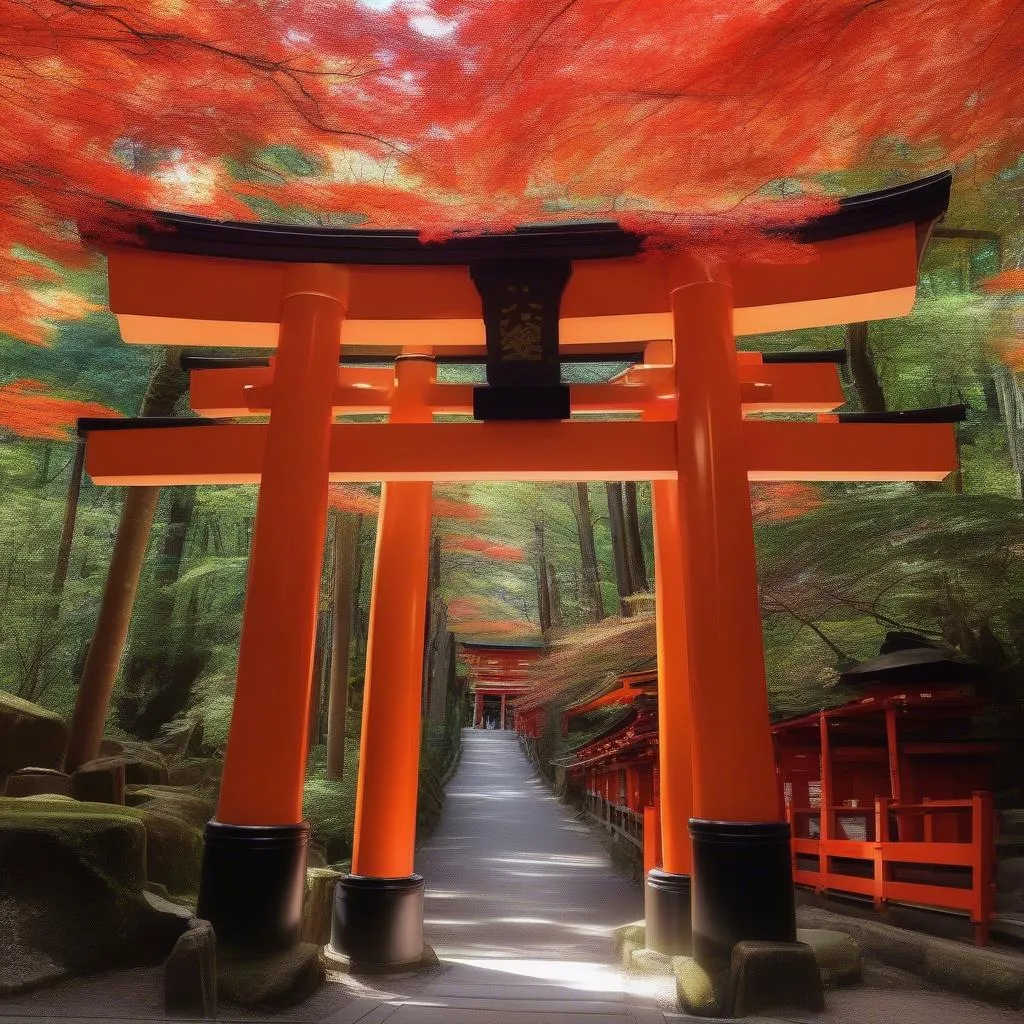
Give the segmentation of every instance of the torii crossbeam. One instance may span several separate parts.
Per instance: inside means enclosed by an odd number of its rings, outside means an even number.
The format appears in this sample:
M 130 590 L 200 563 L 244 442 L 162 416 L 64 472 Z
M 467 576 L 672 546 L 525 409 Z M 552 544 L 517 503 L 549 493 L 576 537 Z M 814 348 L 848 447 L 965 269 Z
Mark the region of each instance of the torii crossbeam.
M 274 347 L 271 360 L 192 361 L 191 405 L 206 417 L 270 416 L 267 423 L 220 423 L 214 420 L 84 422 L 88 471 L 97 483 L 125 485 L 260 483 L 233 714 L 217 816 L 206 828 L 200 907 L 224 943 L 271 948 L 297 942 L 307 830 L 301 818 L 312 652 L 329 480 L 383 480 L 371 609 L 352 873 L 338 885 L 332 946 L 355 963 L 380 968 L 408 966 L 422 956 L 422 879 L 412 871 L 432 480 L 653 480 L 656 535 L 662 868 L 648 873 L 648 945 L 672 954 L 691 950 L 703 962 L 722 960 L 741 939 L 795 940 L 788 826 L 779 820 L 767 704 L 748 480 L 940 480 L 958 466 L 951 410 L 877 419 L 833 412 L 845 402 L 834 360 L 829 355 L 784 361 L 736 350 L 733 336 L 907 315 L 913 305 L 920 255 L 949 199 L 950 177 L 944 175 L 855 199 L 801 229 L 808 261 L 782 266 L 737 262 L 714 276 L 692 255 L 645 253 L 641 239 L 609 224 L 525 229 L 509 234 L 422 245 L 415 234 L 226 224 L 162 215 L 163 231 L 140 229 L 140 245 L 109 248 L 110 304 L 126 341 L 151 344 Z M 561 356 L 637 353 L 645 360 L 607 384 L 564 386 L 558 373 Z M 471 357 L 488 364 L 485 388 L 438 383 L 435 363 Z M 815 413 L 816 422 L 753 421 L 751 414 L 771 411 Z M 572 419 L 574 413 L 638 413 L 634 421 Z M 339 415 L 386 413 L 387 423 L 334 422 Z M 384 370 L 351 364 L 367 355 L 395 363 Z M 432 423 L 434 414 L 473 416 L 470 422 Z

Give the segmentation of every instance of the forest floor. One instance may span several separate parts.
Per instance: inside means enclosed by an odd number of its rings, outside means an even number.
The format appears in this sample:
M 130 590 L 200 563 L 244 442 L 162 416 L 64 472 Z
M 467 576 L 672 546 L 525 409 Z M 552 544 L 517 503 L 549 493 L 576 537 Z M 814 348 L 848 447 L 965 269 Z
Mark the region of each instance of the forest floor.
M 615 869 L 598 836 L 552 795 L 533 771 L 511 733 L 466 730 L 461 764 L 449 784 L 441 824 L 417 852 L 416 870 L 426 878 L 425 937 L 441 960 L 430 972 L 397 976 L 355 977 L 338 974 L 302 1005 L 276 1013 L 222 1007 L 221 1021 L 315 1021 L 324 1024 L 506 1024 L 650 1024 L 689 1019 L 677 1013 L 673 979 L 621 972 L 616 962 L 611 938 L 614 927 L 642 918 L 642 885 Z M 753 1022 L 798 1021 L 808 1024 L 1004 1024 L 1021 1019 L 1019 1011 L 1001 1009 L 936 990 L 909 974 L 869 961 L 862 986 L 830 993 L 824 1014 L 793 1014 L 747 1019 Z M 0 1003 L 0 1021 L 83 1020 L 150 1020 L 163 1018 L 160 967 L 81 978 Z

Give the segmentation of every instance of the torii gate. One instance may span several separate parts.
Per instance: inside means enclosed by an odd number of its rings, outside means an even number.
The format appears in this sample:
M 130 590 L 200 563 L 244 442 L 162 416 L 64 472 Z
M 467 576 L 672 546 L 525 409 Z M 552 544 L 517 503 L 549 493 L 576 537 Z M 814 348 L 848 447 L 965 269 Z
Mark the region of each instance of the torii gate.
M 648 944 L 667 953 L 689 952 L 692 891 L 693 952 L 702 962 L 726 958 L 739 939 L 796 940 L 788 826 L 779 816 L 767 701 L 748 480 L 941 480 L 958 465 L 951 413 L 937 410 L 883 417 L 831 413 L 845 401 L 834 363 L 737 353 L 733 336 L 895 317 L 912 310 L 920 258 L 932 226 L 949 203 L 950 175 L 855 198 L 801 229 L 813 257 L 800 265 L 734 264 L 712 279 L 694 256 L 644 254 L 641 238 L 607 224 L 521 229 L 513 233 L 421 245 L 415 233 L 258 226 L 159 214 L 166 231 L 139 230 L 141 245 L 108 247 L 110 303 L 127 343 L 277 348 L 272 360 L 192 361 L 191 406 L 210 417 L 270 416 L 267 423 L 228 424 L 209 419 L 82 422 L 88 472 L 98 485 L 260 484 L 233 711 L 217 815 L 206 827 L 199 908 L 225 944 L 272 950 L 298 941 L 307 836 L 302 803 L 312 655 L 329 480 L 384 481 L 377 536 L 351 873 L 337 885 L 332 946 L 359 967 L 400 967 L 421 958 L 423 881 L 414 871 L 420 704 L 432 480 L 653 480 L 656 533 L 662 866 L 647 881 Z M 563 386 L 559 358 L 639 352 L 645 361 L 609 384 Z M 434 363 L 452 357 L 488 361 L 487 387 L 437 384 Z M 571 412 L 640 412 L 639 421 L 571 421 Z M 761 411 L 818 413 L 816 422 L 746 420 Z M 388 423 L 334 423 L 335 415 L 386 412 Z M 351 365 L 353 357 L 395 358 L 393 372 Z M 432 423 L 434 413 L 473 414 L 480 423 Z

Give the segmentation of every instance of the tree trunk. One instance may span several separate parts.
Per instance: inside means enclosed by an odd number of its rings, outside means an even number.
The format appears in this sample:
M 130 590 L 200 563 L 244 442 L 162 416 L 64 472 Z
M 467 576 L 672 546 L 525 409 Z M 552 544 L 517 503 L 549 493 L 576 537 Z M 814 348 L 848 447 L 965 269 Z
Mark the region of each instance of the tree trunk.
M 542 523 L 534 522 L 535 550 L 539 622 L 542 634 L 551 630 L 552 622 L 551 597 L 547 571 L 547 561 L 546 557 L 544 527 Z
M 1019 495 L 1024 498 L 1024 392 L 1016 376 L 1006 366 L 999 366 L 993 373 L 992 377 L 998 406 L 1001 413 L 1007 440 L 1012 468 L 1017 480 Z
M 847 325 L 846 341 L 853 381 L 864 412 L 884 412 L 887 408 L 885 397 L 877 372 L 869 343 L 867 323 L 855 323 Z
M 356 584 L 361 518 L 337 510 L 332 513 L 335 521 L 332 634 L 328 714 L 327 763 L 326 775 L 328 779 L 342 779 L 344 767 L 350 654 L 353 620 L 353 604 L 358 596 Z
M 562 610 L 560 589 L 555 568 L 552 562 L 548 561 L 546 574 L 549 587 L 552 628 L 560 628 L 564 626 L 564 618 Z
M 85 450 L 85 438 L 79 438 L 76 445 L 67 494 L 65 516 L 58 548 L 57 558 L 51 590 L 57 599 L 57 612 L 68 573 L 70 557 L 76 522 L 84 468 Z
M 95 631 L 87 655 L 71 723 L 65 765 L 70 772 L 97 756 L 108 709 L 127 635 L 137 588 L 153 522 L 159 491 L 157 487 L 130 487 L 125 497 Z M 150 381 L 142 405 L 141 416 L 169 416 L 186 389 L 186 377 L 180 366 L 180 348 L 167 348 Z
M 176 648 L 175 597 L 169 589 L 179 579 L 196 500 L 196 487 L 175 487 L 170 490 L 166 525 L 160 553 L 154 569 L 149 599 L 140 611 L 146 626 L 145 632 L 131 643 L 125 661 L 122 695 L 118 705 L 118 719 L 122 727 L 144 739 L 155 736 L 163 724 L 172 719 L 186 707 L 198 663 L 194 657 L 183 657 Z
M 631 583 L 631 594 L 649 592 L 650 585 L 648 580 L 639 519 L 637 493 L 637 482 L 628 480 L 623 486 L 627 552 Z
M 583 586 L 594 621 L 599 623 L 605 616 L 600 581 L 600 576 L 595 543 L 587 482 L 577 482 L 572 493 L 574 497 L 572 507 L 576 519 L 581 559 Z
M 620 614 L 624 617 L 629 617 L 631 613 L 629 598 L 632 593 L 627 548 L 625 517 L 623 507 L 622 484 L 608 481 L 605 485 L 609 514 L 609 524 L 612 546 L 617 591 L 619 596 Z
M 48 659 L 47 649 L 52 639 L 52 630 L 59 617 L 62 595 L 68 572 L 82 481 L 85 447 L 84 439 L 78 439 L 72 463 L 64 518 L 51 587 L 50 598 L 40 616 L 41 620 L 29 671 L 18 693 L 30 700 L 38 700 L 46 687 L 42 678 Z M 47 445 L 47 463 L 51 446 Z

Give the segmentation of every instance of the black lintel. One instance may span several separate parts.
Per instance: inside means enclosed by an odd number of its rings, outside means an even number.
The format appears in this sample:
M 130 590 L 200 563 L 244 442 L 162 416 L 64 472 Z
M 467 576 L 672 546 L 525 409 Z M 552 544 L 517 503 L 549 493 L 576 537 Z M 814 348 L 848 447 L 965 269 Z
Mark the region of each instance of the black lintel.
M 913 410 L 853 413 L 855 412 L 837 413 L 839 422 L 848 423 L 949 423 L 962 422 L 967 419 L 967 406 L 963 404 L 952 405 Z
M 148 428 L 196 427 L 214 425 L 225 421 L 200 417 L 126 417 L 122 418 L 110 417 L 84 417 L 77 420 L 77 435 L 84 438 L 89 432 L 123 430 Z
M 831 363 L 843 365 L 847 364 L 848 354 L 845 349 L 828 350 L 762 353 L 762 361 L 766 364 L 787 364 L 791 363 L 812 364 Z

